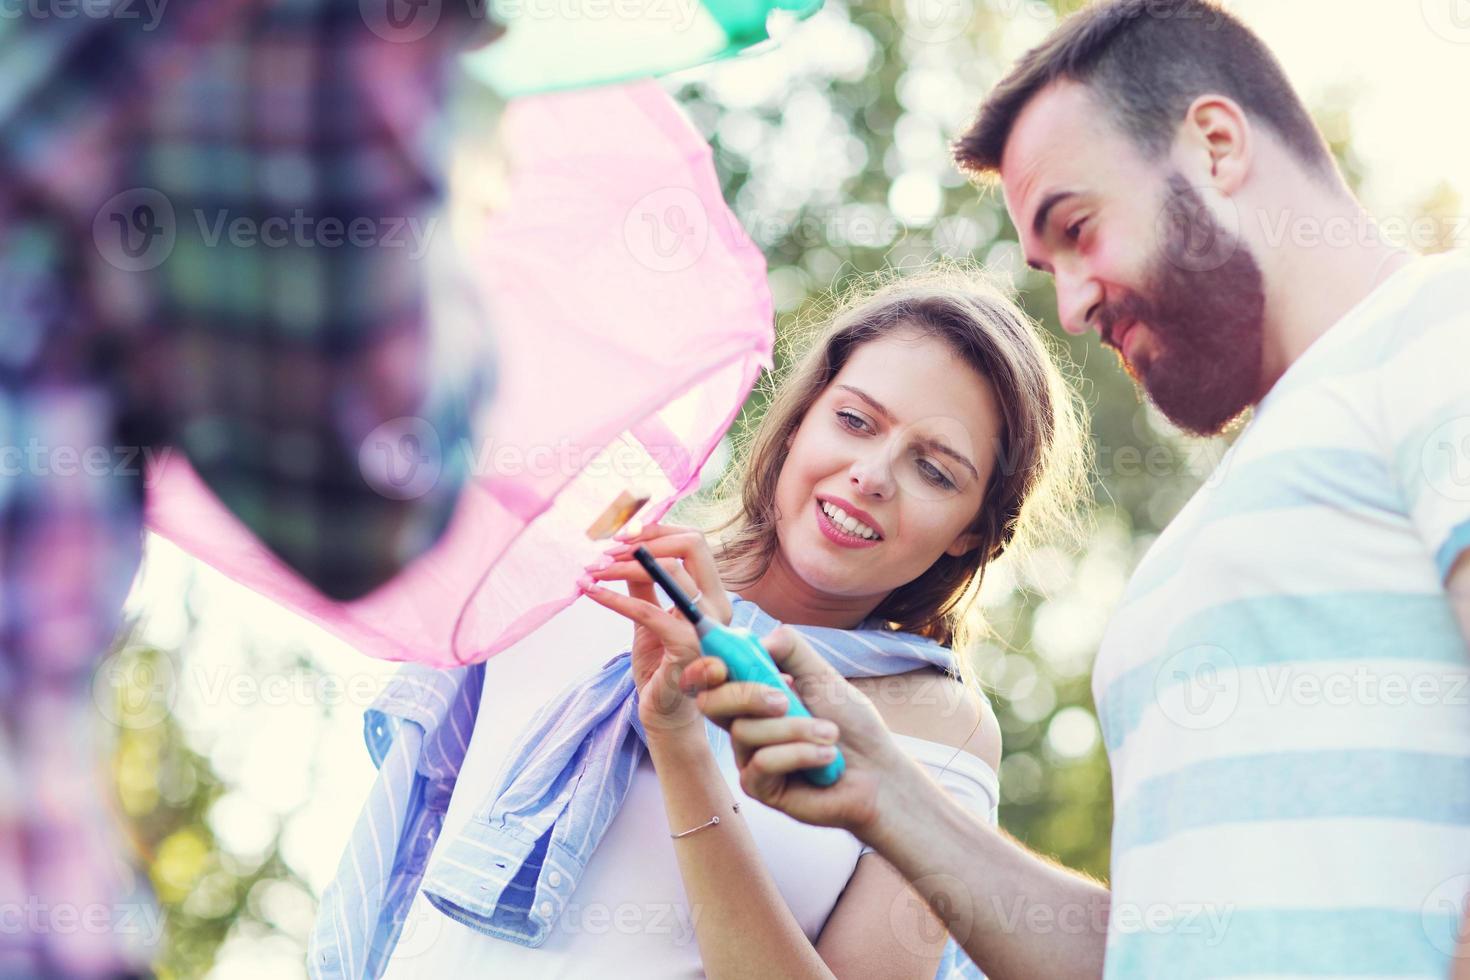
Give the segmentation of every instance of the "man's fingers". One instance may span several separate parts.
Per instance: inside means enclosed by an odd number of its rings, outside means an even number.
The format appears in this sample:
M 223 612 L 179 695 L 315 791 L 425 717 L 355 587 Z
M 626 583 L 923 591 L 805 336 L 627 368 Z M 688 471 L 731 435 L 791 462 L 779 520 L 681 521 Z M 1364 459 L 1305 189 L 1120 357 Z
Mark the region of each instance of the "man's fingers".
M 735 682 L 722 684 L 700 692 L 695 700 L 703 713 L 722 727 L 728 728 L 733 719 L 741 716 L 770 717 L 785 715 L 791 706 L 784 693 L 767 685 L 750 682 Z
M 790 775 L 805 769 L 825 766 L 835 758 L 835 747 L 803 742 L 788 742 L 763 747 L 755 751 L 744 768 L 758 777 L 778 777 Z
M 692 695 L 704 690 L 719 686 L 728 680 L 728 669 L 723 661 L 714 657 L 701 657 L 687 665 L 683 676 L 685 690 Z M 789 686 L 794 685 L 794 678 L 789 674 L 780 672 L 781 679 Z
M 837 740 L 837 730 L 834 724 L 819 719 L 789 715 L 777 718 L 754 718 L 747 716 L 738 717 L 732 722 L 730 733 L 733 741 L 755 747 L 792 742 L 808 742 L 833 745 Z
M 728 679 L 728 671 L 723 661 L 713 657 L 700 657 L 686 666 L 682 678 L 683 687 L 691 696 L 701 691 L 721 685 Z
M 841 676 L 799 633 L 783 624 L 761 639 L 762 644 L 771 656 L 779 670 L 799 679 L 811 676 Z

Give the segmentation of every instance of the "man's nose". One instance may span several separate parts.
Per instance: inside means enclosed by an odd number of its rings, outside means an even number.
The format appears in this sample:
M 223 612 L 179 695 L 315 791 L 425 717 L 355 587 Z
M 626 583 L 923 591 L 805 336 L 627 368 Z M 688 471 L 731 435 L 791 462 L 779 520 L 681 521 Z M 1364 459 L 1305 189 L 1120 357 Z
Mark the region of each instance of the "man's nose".
M 1084 271 L 1058 268 L 1055 280 L 1057 295 L 1058 315 L 1064 329 L 1071 334 L 1080 335 L 1097 326 L 1096 320 L 1103 296 L 1102 290 L 1094 279 Z

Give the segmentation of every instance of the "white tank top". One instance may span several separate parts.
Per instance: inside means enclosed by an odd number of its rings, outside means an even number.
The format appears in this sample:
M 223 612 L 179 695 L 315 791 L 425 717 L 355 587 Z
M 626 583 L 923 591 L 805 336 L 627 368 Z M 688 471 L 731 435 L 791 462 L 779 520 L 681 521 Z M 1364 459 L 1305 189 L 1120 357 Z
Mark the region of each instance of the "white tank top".
M 646 754 L 633 778 L 627 798 L 592 857 L 561 918 L 542 947 L 530 948 L 482 934 L 448 917 L 417 895 L 385 973 L 386 979 L 479 977 L 590 980 L 701 978 L 705 976 L 656 772 Z M 477 721 L 437 844 L 458 834 L 490 792 L 511 749 L 537 710 L 577 678 L 593 672 L 628 646 L 631 624 L 585 597 L 524 640 L 488 661 Z M 815 942 L 857 864 L 863 845 L 847 831 L 805 825 L 748 797 L 741 788 L 732 755 L 727 745 L 716 761 L 780 891 L 807 937 Z M 899 735 L 900 744 L 979 817 L 992 820 L 998 796 L 996 775 L 984 762 L 953 747 Z

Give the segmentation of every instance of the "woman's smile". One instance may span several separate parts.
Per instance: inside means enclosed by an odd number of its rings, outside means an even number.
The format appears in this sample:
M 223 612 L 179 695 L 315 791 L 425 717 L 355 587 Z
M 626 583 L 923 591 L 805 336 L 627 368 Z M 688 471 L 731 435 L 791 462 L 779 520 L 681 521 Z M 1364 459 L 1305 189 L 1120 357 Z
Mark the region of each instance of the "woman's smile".
M 841 547 L 859 549 L 876 547 L 882 539 L 870 528 L 858 521 L 851 531 L 848 526 L 854 523 L 855 519 L 834 505 L 818 499 L 814 501 L 814 513 L 818 527 L 827 538 Z M 845 521 L 841 526 L 835 522 L 834 516 Z M 865 532 L 876 535 L 872 537 L 864 537 Z M 832 515 L 828 514 L 828 509 L 832 509 Z

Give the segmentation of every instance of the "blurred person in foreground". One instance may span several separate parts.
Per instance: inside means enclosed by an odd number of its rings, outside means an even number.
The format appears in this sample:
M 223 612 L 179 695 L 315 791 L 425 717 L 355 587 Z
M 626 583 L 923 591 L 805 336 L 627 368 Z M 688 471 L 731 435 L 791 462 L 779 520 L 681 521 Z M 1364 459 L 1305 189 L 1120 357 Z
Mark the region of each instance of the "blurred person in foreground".
M 1116 792 L 1110 888 L 1059 867 L 957 809 L 894 746 L 877 713 L 788 629 L 769 644 L 815 714 L 838 723 L 849 769 L 833 788 L 816 789 L 791 774 L 821 758 L 811 722 L 771 717 L 752 685 L 726 684 L 719 661 L 700 659 L 684 675 L 709 717 L 730 727 L 746 792 L 801 820 L 850 829 L 911 880 L 990 977 L 1435 976 L 1464 971 L 1461 914 L 1470 885 L 1470 713 L 1465 706 L 1470 603 L 1470 263 L 1464 253 L 1418 258 L 1389 243 L 1349 191 L 1318 131 L 1269 50 L 1228 12 L 1199 0 L 1129 0 L 1096 4 L 1069 18 L 996 87 L 955 149 L 962 170 L 998 179 L 1030 264 L 1054 278 L 1062 326 L 1076 334 L 1095 329 L 1158 409 L 1185 431 L 1213 436 L 1250 413 L 1228 454 L 1141 561 L 1100 644 L 1092 685 Z
M 384 583 L 437 539 L 454 504 L 463 475 L 450 465 L 409 487 L 401 484 L 406 463 L 440 464 L 411 438 L 430 428 L 445 447 L 462 439 L 493 381 L 487 350 L 449 355 L 440 300 L 457 277 L 446 235 L 431 234 L 444 183 L 441 147 L 451 106 L 466 106 L 488 123 L 497 100 L 457 80 L 456 53 L 492 38 L 494 27 L 449 4 L 431 31 L 372 17 L 356 0 L 307 0 L 290 4 L 217 0 L 186 5 L 87 4 L 66 14 L 37 5 L 0 21 L 0 415 L 0 977 L 125 976 L 144 972 L 163 930 L 158 911 L 119 834 L 97 728 L 116 717 L 112 680 L 100 669 L 142 554 L 142 503 L 149 476 L 178 450 L 243 522 L 305 579 L 335 599 L 356 598 Z M 459 307 L 462 322 L 485 333 L 479 309 Z

